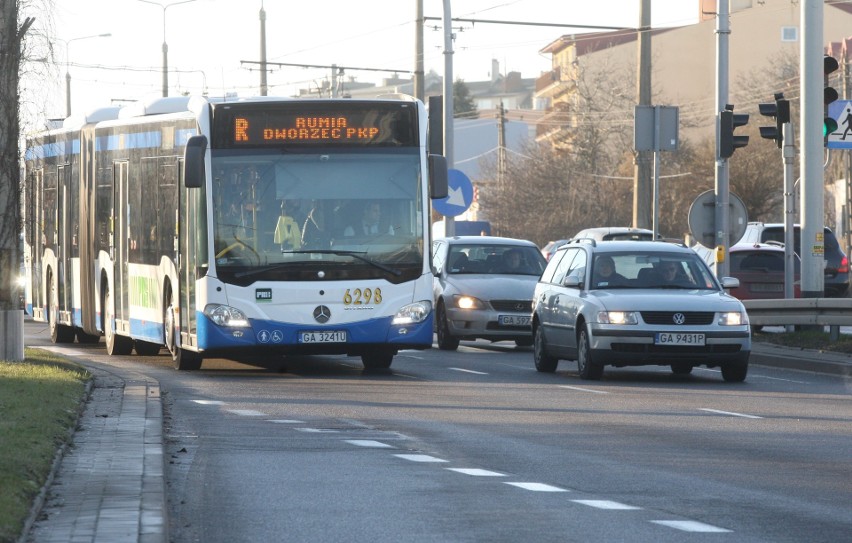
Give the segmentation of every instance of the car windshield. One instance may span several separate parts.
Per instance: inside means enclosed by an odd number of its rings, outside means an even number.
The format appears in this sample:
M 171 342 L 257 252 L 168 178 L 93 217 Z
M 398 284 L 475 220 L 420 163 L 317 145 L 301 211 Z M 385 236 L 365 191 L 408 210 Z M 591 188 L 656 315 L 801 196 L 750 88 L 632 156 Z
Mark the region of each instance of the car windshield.
M 448 259 L 449 265 L 447 271 L 451 274 L 506 274 L 540 276 L 546 264 L 545 260 L 538 249 L 533 246 L 524 246 L 488 244 L 458 244 L 451 246 Z
M 695 254 L 662 251 L 641 253 L 608 253 L 595 255 L 592 266 L 591 289 L 685 289 L 718 290 L 718 284 L 705 263 Z

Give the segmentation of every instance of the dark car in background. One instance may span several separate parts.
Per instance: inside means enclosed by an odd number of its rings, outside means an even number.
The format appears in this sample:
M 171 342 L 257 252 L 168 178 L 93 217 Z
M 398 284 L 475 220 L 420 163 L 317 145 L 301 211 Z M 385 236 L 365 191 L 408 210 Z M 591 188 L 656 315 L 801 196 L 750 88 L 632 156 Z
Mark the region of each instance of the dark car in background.
M 765 244 L 757 243 L 741 243 L 731 246 L 729 250 L 730 266 L 729 272 L 731 276 L 737 278 L 740 283 L 739 287 L 730 290 L 730 294 L 741 300 L 766 299 L 785 299 L 784 279 L 785 275 L 785 250 L 783 244 L 770 243 Z M 794 297 L 801 297 L 800 272 L 800 261 L 798 255 L 794 255 L 793 292 Z
M 842 250 L 836 237 L 829 227 L 824 227 L 824 258 L 825 262 L 824 275 L 824 297 L 848 297 L 850 284 L 849 263 L 847 256 Z M 784 223 L 774 223 L 751 222 L 747 224 L 745 233 L 739 242 L 744 244 L 765 243 L 769 241 L 784 243 Z M 796 223 L 794 233 L 794 251 L 797 255 L 801 255 L 801 227 Z

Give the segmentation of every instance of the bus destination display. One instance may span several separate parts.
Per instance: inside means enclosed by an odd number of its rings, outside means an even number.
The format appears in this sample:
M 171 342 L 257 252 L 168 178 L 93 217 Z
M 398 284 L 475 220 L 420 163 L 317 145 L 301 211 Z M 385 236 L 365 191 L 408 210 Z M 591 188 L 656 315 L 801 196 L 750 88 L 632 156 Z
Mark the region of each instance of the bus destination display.
M 266 111 L 262 112 L 246 111 L 234 112 L 232 119 L 232 146 L 321 145 L 354 145 L 358 146 L 389 145 L 412 145 L 414 141 L 414 125 L 410 117 L 410 111 L 397 109 L 392 110 L 358 109 L 354 111 L 335 111 L 326 113 L 314 111 Z

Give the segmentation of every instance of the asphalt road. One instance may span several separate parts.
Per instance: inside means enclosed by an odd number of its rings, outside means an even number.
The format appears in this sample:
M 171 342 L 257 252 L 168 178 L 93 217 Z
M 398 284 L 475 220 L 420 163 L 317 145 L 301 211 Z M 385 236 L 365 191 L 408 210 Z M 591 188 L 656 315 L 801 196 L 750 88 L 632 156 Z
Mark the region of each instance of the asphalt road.
M 481 342 L 462 344 L 458 352 L 403 352 L 388 372 L 364 373 L 359 360 L 342 357 L 289 358 L 261 368 L 222 360 L 206 361 L 201 371 L 192 373 L 172 371 L 167 357 L 120 357 L 114 362 L 159 380 L 163 398 L 170 541 L 176 542 L 285 541 L 457 542 L 474 541 L 730 541 L 742 542 L 845 541 L 852 532 L 852 408 L 849 378 L 753 365 L 744 384 L 725 383 L 717 370 L 696 369 L 689 377 L 674 376 L 667 368 L 607 368 L 602 382 L 581 381 L 576 375 L 576 364 L 563 361 L 554 375 L 534 371 L 531 350 Z M 92 352 L 104 355 L 102 345 Z

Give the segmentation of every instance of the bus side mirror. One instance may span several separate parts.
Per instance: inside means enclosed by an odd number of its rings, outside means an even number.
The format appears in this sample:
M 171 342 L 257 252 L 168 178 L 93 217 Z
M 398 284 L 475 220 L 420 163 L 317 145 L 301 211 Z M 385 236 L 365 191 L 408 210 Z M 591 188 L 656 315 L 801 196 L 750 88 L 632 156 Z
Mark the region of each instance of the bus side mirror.
M 205 156 L 208 142 L 206 136 L 202 135 L 196 135 L 190 137 L 186 145 L 184 160 L 184 183 L 187 188 L 199 188 L 204 186 L 205 178 Z
M 442 155 L 430 154 L 428 157 L 430 197 L 433 199 L 441 199 L 448 197 L 448 170 L 446 158 Z

